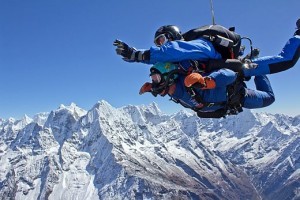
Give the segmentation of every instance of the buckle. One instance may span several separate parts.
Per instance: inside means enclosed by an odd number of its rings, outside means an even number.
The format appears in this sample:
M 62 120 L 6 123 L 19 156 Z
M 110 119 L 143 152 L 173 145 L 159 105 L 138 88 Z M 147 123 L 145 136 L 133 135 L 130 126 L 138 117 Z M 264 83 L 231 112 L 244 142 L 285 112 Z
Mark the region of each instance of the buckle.
M 215 105 L 215 103 L 210 103 L 206 106 L 209 107 L 211 107 Z
M 191 97 L 195 97 L 196 95 L 195 90 L 194 92 L 193 88 L 189 87 L 186 87 L 188 92 L 191 96 Z

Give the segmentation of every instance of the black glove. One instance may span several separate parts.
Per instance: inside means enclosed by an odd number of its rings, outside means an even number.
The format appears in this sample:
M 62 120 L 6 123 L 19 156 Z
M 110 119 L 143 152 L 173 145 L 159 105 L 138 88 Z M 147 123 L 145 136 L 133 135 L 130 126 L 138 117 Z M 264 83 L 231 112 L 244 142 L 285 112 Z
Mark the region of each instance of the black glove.
M 143 60 L 143 51 L 138 51 L 133 47 L 129 47 L 126 43 L 119 40 L 115 40 L 113 44 L 113 45 L 117 47 L 116 49 L 116 53 L 119 55 L 123 56 L 123 60 L 127 61 L 128 62 L 139 62 Z

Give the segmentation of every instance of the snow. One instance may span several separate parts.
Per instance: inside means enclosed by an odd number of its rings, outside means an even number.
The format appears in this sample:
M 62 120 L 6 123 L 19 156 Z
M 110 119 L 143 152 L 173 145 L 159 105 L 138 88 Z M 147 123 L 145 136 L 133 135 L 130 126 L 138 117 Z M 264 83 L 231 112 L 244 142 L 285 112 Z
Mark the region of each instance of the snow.
M 139 197 L 143 199 L 171 199 L 175 197 L 186 199 L 192 194 L 201 196 L 206 192 L 218 198 L 225 199 L 235 198 L 240 199 L 260 199 L 265 189 L 262 180 L 269 183 L 284 182 L 283 187 L 289 187 L 287 183 L 298 180 L 300 174 L 298 161 L 300 156 L 300 122 L 299 117 L 294 118 L 283 115 L 273 115 L 266 113 L 253 113 L 247 110 L 237 116 L 231 116 L 225 119 L 200 119 L 191 111 L 183 110 L 172 115 L 168 115 L 161 112 L 156 103 L 138 106 L 130 105 L 120 108 L 114 108 L 107 101 L 98 101 L 88 112 L 80 108 L 74 103 L 68 106 L 62 105 L 57 109 L 48 113 L 40 113 L 36 115 L 32 119 L 25 115 L 21 120 L 11 119 L 1 119 L 0 124 L 0 194 L 14 193 L 16 199 L 134 199 Z M 278 185 L 274 185 L 279 192 L 281 188 Z M 17 191 L 13 190 L 17 185 Z
M 293 180 L 291 179 L 298 180 L 299 180 L 300 176 L 300 169 L 296 169 L 289 178 L 288 180 Z

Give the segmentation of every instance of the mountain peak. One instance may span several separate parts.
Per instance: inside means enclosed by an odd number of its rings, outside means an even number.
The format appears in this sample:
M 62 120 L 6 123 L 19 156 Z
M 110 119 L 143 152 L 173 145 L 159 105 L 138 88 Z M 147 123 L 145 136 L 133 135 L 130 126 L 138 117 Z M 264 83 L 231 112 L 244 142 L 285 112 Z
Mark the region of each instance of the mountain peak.
M 33 120 L 26 116 L 20 120 L 3 120 L 0 124 L 1 129 L 0 146 L 0 183 L 0 195 L 9 194 L 17 199 L 67 199 L 72 193 L 72 198 L 83 199 L 237 199 L 267 199 L 272 195 L 286 191 L 286 195 L 297 198 L 297 192 L 294 188 L 297 182 L 298 173 L 297 169 L 299 157 L 300 135 L 299 119 L 275 115 L 253 113 L 246 109 L 237 116 L 230 116 L 224 119 L 200 119 L 192 112 L 183 110 L 170 116 L 161 112 L 156 103 L 138 106 L 129 105 L 121 108 L 114 108 L 107 102 L 103 100 L 98 102 L 88 111 L 83 110 L 73 103 L 69 106 L 62 105 L 57 109 L 49 113 L 42 113 L 35 116 Z M 283 134 L 288 132 L 296 134 Z M 47 122 L 42 125 L 47 117 Z
M 68 106 L 64 106 L 66 105 L 61 104 L 57 110 L 54 112 L 67 112 L 73 115 L 77 118 L 84 116 L 84 115 L 88 112 L 83 109 L 79 107 L 74 103 L 72 103 Z
M 155 102 L 152 102 L 148 107 L 149 110 L 153 111 L 154 114 L 161 114 L 162 113 L 158 106 L 159 105 Z

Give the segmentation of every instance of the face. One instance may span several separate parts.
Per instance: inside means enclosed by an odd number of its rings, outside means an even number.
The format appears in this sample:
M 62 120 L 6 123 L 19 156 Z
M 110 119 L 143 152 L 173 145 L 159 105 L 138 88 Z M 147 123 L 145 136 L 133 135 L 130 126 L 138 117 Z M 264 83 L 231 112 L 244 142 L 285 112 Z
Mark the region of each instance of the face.
M 158 73 L 154 73 L 156 74 L 152 74 L 151 77 L 153 83 L 155 84 L 159 84 L 160 83 L 162 79 L 160 74 Z
M 150 75 L 150 77 L 152 81 L 152 86 L 157 89 L 159 88 L 164 85 L 164 81 L 162 81 L 162 77 L 160 73 L 152 73 L 154 74 Z M 160 90 L 157 90 L 159 95 L 164 96 L 166 95 L 166 91 L 164 88 L 163 90 L 159 89 Z
M 154 40 L 155 45 L 159 47 L 166 43 L 168 40 L 166 36 L 164 35 L 166 34 L 161 34 L 157 36 Z

